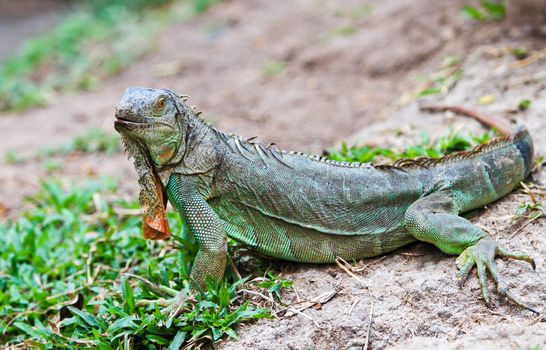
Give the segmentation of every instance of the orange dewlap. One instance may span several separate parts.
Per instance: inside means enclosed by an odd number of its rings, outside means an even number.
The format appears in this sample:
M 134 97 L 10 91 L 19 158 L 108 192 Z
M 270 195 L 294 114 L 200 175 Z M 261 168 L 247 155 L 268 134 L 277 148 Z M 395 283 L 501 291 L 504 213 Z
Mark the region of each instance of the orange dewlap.
M 153 177 L 156 193 L 157 202 L 153 204 L 155 208 L 151 213 L 150 210 L 149 203 L 141 203 L 141 207 L 143 211 L 142 220 L 143 237 L 146 239 L 157 240 L 163 240 L 169 238 L 171 233 L 166 214 L 166 209 L 167 199 L 161 181 L 155 173 Z
M 170 229 L 166 217 L 164 210 L 163 212 L 157 215 L 151 219 L 149 217 L 143 218 L 143 235 L 145 239 L 158 240 L 162 240 L 167 239 L 170 235 Z

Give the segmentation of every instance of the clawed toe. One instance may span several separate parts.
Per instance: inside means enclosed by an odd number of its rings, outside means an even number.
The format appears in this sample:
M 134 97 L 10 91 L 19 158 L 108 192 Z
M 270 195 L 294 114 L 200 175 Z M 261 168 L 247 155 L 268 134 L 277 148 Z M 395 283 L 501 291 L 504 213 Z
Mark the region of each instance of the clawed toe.
M 519 300 L 509 292 L 504 282 L 499 275 L 496 264 L 494 260 L 495 253 L 502 256 L 515 259 L 529 262 L 535 270 L 536 266 L 534 261 L 527 253 L 515 253 L 496 245 L 496 243 L 492 244 L 493 240 L 480 241 L 474 245 L 465 249 L 457 259 L 460 270 L 456 277 L 459 287 L 463 286 L 473 266 L 476 265 L 481 287 L 482 293 L 485 303 L 488 308 L 492 307 L 489 285 L 488 286 L 487 270 L 497 285 L 497 291 L 499 295 L 519 306 L 539 315 L 539 312 Z
M 178 293 L 171 299 L 167 299 L 161 298 L 154 300 L 141 300 L 137 302 L 136 307 L 145 307 L 149 305 L 156 305 L 162 307 L 161 314 L 169 318 L 173 318 L 179 315 L 184 309 L 185 302 L 188 298 L 188 293 L 184 291 Z
M 515 297 L 509 292 L 504 284 L 501 286 L 500 284 L 497 288 L 499 295 L 523 308 L 528 310 L 538 315 L 541 313 L 530 307 L 526 304 L 522 302 Z
M 463 252 L 459 258 L 458 259 L 460 266 L 460 270 L 456 277 L 458 284 L 459 288 L 463 287 L 467 279 L 472 268 L 475 264 L 475 263 L 474 259 Z
M 175 297 L 168 301 L 168 304 L 161 310 L 161 314 L 170 318 L 173 318 L 177 316 L 183 311 L 184 311 L 184 305 L 188 297 L 188 294 L 184 292 L 179 292 Z
M 505 248 L 498 246 L 497 249 L 497 254 L 500 256 L 517 260 L 525 261 L 531 264 L 533 270 L 536 270 L 536 264 L 534 260 L 529 254 L 520 252 L 513 252 Z
M 489 287 L 487 277 L 486 269 L 486 265 L 483 261 L 479 260 L 476 261 L 478 275 L 482 291 L 482 293 L 485 303 L 488 308 L 491 308 L 492 304 L 491 303 L 491 299 Z

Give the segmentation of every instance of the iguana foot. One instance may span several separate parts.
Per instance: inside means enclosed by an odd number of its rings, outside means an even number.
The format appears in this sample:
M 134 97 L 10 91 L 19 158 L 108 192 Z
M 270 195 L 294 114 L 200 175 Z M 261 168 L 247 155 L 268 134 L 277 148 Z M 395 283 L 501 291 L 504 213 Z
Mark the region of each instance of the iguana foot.
M 190 294 L 186 291 L 181 291 L 176 296 L 169 300 L 168 299 L 166 305 L 161 311 L 162 315 L 167 316 L 169 318 L 173 318 L 179 315 L 184 309 L 184 305 Z
M 173 318 L 179 315 L 183 311 L 185 310 L 184 305 L 190 296 L 190 293 L 186 290 L 177 293 L 170 299 L 161 298 L 154 300 L 141 300 L 137 302 L 136 307 L 144 307 L 151 304 L 156 304 L 161 307 L 161 314 L 169 318 Z
M 490 236 L 485 236 L 475 244 L 465 249 L 456 260 L 457 265 L 460 270 L 456 277 L 458 281 L 459 287 L 463 286 L 473 266 L 476 265 L 482 291 L 483 297 L 487 306 L 491 308 L 491 299 L 486 270 L 488 270 L 497 285 L 497 290 L 499 294 L 517 305 L 537 314 L 539 313 L 514 297 L 508 290 L 504 281 L 499 275 L 496 264 L 494 259 L 496 255 L 529 262 L 532 266 L 534 271 L 536 267 L 534 260 L 528 254 L 512 252 L 499 246 L 495 240 Z

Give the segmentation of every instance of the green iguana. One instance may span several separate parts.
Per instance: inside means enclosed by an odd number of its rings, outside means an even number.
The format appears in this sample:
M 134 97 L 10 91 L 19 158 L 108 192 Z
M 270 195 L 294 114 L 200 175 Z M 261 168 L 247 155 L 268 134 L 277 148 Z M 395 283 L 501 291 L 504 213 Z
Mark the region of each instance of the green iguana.
M 194 110 L 185 104 L 186 98 L 166 89 L 128 88 L 116 109 L 115 129 L 121 134 L 128 154 L 134 157 L 141 187 L 140 202 L 143 212 L 143 235 L 149 239 L 166 239 L 170 233 L 165 213 L 167 198 L 179 213 L 195 237 L 199 247 L 191 272 L 192 287 L 203 286 L 207 276 L 217 279 L 223 278 L 227 256 L 227 236 L 260 253 L 276 258 L 305 263 L 332 263 L 338 257 L 348 260 L 372 257 L 392 251 L 417 240 L 431 243 L 447 254 L 458 255 L 456 262 L 460 269 L 457 278 L 461 287 L 475 264 L 485 302 L 490 307 L 491 301 L 486 269 L 497 284 L 498 293 L 516 304 L 536 312 L 512 296 L 499 274 L 494 259 L 497 255 L 529 262 L 535 268 L 534 260 L 527 254 L 512 252 L 502 247 L 486 232 L 459 215 L 497 200 L 511 191 L 530 174 L 533 163 L 533 141 L 523 126 L 513 133 L 508 128 L 497 125 L 506 135 L 466 152 L 456 153 L 437 159 L 400 160 L 389 166 L 336 162 L 322 157 L 282 151 L 221 132 L 204 122 Z

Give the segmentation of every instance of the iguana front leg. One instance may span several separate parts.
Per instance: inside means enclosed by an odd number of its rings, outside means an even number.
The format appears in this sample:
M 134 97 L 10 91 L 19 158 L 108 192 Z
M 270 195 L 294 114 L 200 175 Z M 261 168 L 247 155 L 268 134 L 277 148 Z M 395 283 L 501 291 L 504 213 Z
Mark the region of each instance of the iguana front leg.
M 170 179 L 167 188 L 167 193 L 172 205 L 176 208 L 194 236 L 199 246 L 199 250 L 193 264 L 192 270 L 190 276 L 193 288 L 205 288 L 205 284 L 207 276 L 219 281 L 224 275 L 227 258 L 227 240 L 222 223 L 216 214 L 197 190 L 196 184 L 194 178 L 182 175 L 174 174 Z
M 182 175 L 174 174 L 170 178 L 167 188 L 167 195 L 172 204 L 176 208 L 196 239 L 199 246 L 199 250 L 194 261 L 190 277 L 192 290 L 206 289 L 206 278 L 210 277 L 219 281 L 224 275 L 227 257 L 227 239 L 222 224 L 220 220 L 202 196 L 198 192 L 193 178 Z M 181 311 L 188 296 L 188 290 L 176 293 L 171 300 L 160 299 L 155 302 L 164 307 L 162 313 L 172 318 L 176 316 Z M 154 301 L 150 300 L 140 301 L 140 306 L 146 306 Z
M 514 297 L 509 293 L 503 280 L 498 273 L 496 264 L 494 259 L 496 255 L 527 261 L 535 268 L 534 260 L 528 255 L 524 253 L 512 253 L 498 245 L 496 241 L 481 229 L 458 215 L 457 202 L 451 189 L 447 188 L 433 193 L 418 200 L 409 207 L 405 216 L 405 225 L 408 230 L 416 239 L 431 243 L 447 254 L 459 255 L 456 261 L 460 271 L 457 276 L 461 288 L 472 268 L 476 265 L 484 300 L 487 306 L 491 306 L 491 300 L 486 271 L 487 269 L 496 283 L 498 293 L 516 304 L 533 312 L 539 313 Z

